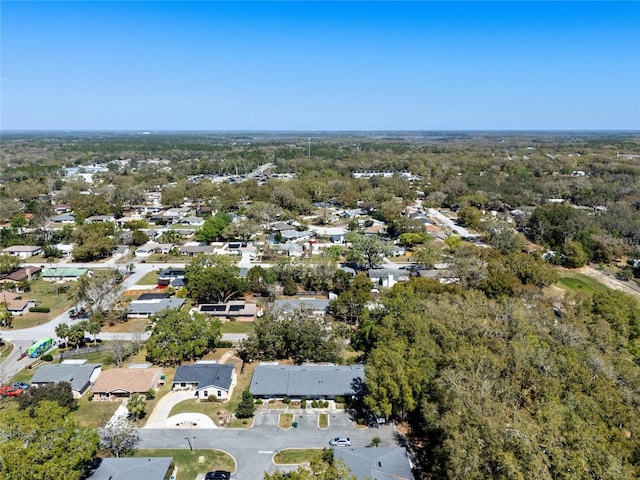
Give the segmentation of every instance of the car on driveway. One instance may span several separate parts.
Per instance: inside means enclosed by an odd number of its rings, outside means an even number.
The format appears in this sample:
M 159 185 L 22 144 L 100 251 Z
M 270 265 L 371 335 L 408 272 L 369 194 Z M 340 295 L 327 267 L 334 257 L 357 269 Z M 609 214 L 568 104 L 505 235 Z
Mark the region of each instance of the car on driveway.
M 336 438 L 332 438 L 329 442 L 329 445 L 333 447 L 339 446 L 343 447 L 347 447 L 351 446 L 351 442 L 350 438 L 346 437 L 334 437 Z
M 227 471 L 219 470 L 215 470 L 217 471 L 211 471 L 206 473 L 205 478 L 205 480 L 229 480 L 231 476 L 231 473 Z
M 10 385 L 13 387 L 18 388 L 23 390 L 27 390 L 30 386 L 29 384 L 22 382 L 17 382 Z
M 23 392 L 22 388 L 18 388 L 13 386 L 3 386 L 5 387 L 0 387 L 0 396 L 5 397 L 15 397 L 20 396 Z

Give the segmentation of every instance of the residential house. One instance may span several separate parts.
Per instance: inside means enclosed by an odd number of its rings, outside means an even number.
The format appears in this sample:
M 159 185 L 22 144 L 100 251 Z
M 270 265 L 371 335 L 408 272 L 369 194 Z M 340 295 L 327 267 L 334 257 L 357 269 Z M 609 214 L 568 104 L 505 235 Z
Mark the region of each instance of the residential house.
M 85 219 L 85 223 L 89 224 L 94 223 L 107 223 L 110 222 L 115 224 L 116 220 L 115 216 L 111 215 L 94 215 L 96 216 L 91 216 Z
M 361 396 L 364 392 L 364 385 L 365 373 L 363 365 L 355 364 L 346 366 L 332 365 L 321 365 L 311 364 L 299 366 L 264 364 L 260 364 L 255 368 L 249 390 L 254 397 L 263 398 L 298 398 L 305 397 L 309 399 L 333 399 L 341 397 Z
M 173 268 L 169 268 L 161 271 L 158 275 L 158 280 L 157 278 L 158 285 L 165 286 L 171 285 L 173 281 L 177 279 L 184 279 L 185 273 L 185 269 Z
M 131 367 L 127 368 L 115 368 L 106 370 L 102 372 L 96 381 L 92 389 L 94 396 L 94 400 L 118 400 L 128 398 L 134 394 L 145 394 L 150 390 L 156 390 L 160 385 L 164 384 L 164 376 L 161 368 L 152 367 L 146 368 Z
M 40 246 L 22 245 L 16 245 L 2 249 L 2 253 L 8 255 L 20 258 L 21 259 L 25 259 L 38 254 L 43 250 Z
M 96 458 L 92 464 L 86 480 L 165 480 L 170 477 L 171 466 L 173 461 L 173 457 L 119 457 L 117 458 Z
M 410 274 L 407 270 L 379 268 L 381 269 L 370 269 L 368 273 L 370 279 L 376 284 L 385 287 L 391 287 L 397 283 L 403 281 L 409 281 Z
M 95 383 L 102 371 L 100 364 L 86 363 L 86 360 L 66 360 L 59 364 L 45 364 L 38 368 L 31 380 L 31 384 L 35 387 L 57 384 L 61 382 L 66 382 L 71 385 L 72 393 L 74 398 L 80 398 L 91 385 Z
M 371 479 L 382 480 L 414 480 L 411 461 L 406 448 L 402 447 L 387 447 L 369 448 L 366 447 L 362 448 L 334 448 L 334 458 L 342 460 L 349 469 L 352 475 L 359 480 Z
M 274 305 L 276 308 L 284 313 L 290 313 L 301 310 L 302 311 L 309 315 L 317 316 L 321 316 L 328 312 L 330 301 L 329 299 L 321 299 L 300 297 L 302 298 L 296 298 L 289 299 L 275 300 Z
M 8 311 L 13 315 L 19 315 L 27 312 L 29 308 L 36 305 L 34 300 L 22 297 L 24 294 L 14 292 L 6 291 L 2 291 L 0 294 L 0 302 L 5 303 Z
M 184 218 L 183 218 L 181 222 L 180 221 L 181 225 L 188 226 L 200 227 L 204 225 L 205 221 L 205 219 L 201 217 L 193 216 L 189 216 Z
M 279 251 L 287 254 L 287 256 L 294 257 L 302 257 L 304 253 L 304 249 L 303 249 L 302 245 L 294 244 L 276 244 L 275 246 Z
M 284 242 L 294 242 L 308 240 L 314 236 L 314 232 L 308 231 L 285 230 L 280 232 L 280 236 Z
M 221 319 L 231 319 L 241 321 L 252 321 L 261 314 L 258 309 L 256 304 L 245 303 L 244 301 L 230 301 L 226 303 L 214 304 L 200 304 L 195 311 Z
M 0 283 L 16 283 L 24 281 L 30 281 L 38 275 L 42 270 L 42 268 L 38 266 L 29 266 L 25 267 L 22 267 L 14 271 L 0 279 Z
M 54 224 L 62 225 L 69 224 L 74 224 L 76 219 L 74 215 L 70 213 L 63 213 L 65 214 L 56 215 L 52 217 L 51 218 L 51 222 Z
M 146 296 L 150 294 L 143 294 L 135 300 L 131 302 L 127 308 L 127 318 L 149 318 L 164 310 L 171 309 L 178 309 L 185 303 L 186 299 L 184 298 L 159 297 L 151 293 L 152 297 Z
M 204 245 L 198 244 L 196 245 L 184 245 L 179 248 L 179 253 L 182 255 L 192 256 L 196 256 L 202 254 L 215 254 L 216 247 L 212 245 Z
M 201 363 L 197 363 L 192 365 L 182 365 L 178 367 L 173 382 L 172 390 L 194 390 L 197 398 L 207 400 L 210 396 L 218 400 L 227 400 L 231 395 L 233 388 L 237 382 L 237 375 L 235 371 L 235 365 L 229 364 Z
M 47 268 L 43 271 L 41 276 L 43 280 L 53 282 L 76 281 L 82 276 L 90 273 L 90 270 L 86 268 L 66 267 L 57 267 L 53 268 Z
M 171 243 L 165 243 L 163 244 L 150 241 L 138 247 L 135 251 L 135 255 L 141 257 L 147 257 L 151 255 L 156 253 L 165 254 L 169 254 L 175 245 Z

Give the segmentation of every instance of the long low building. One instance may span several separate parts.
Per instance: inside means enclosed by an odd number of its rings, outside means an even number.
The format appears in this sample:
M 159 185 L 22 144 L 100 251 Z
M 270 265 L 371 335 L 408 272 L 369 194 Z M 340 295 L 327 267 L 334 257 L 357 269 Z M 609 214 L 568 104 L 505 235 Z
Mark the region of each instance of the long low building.
M 331 365 L 317 365 L 313 364 L 298 366 L 284 365 L 262 364 L 255 367 L 250 387 L 250 392 L 254 397 L 263 398 L 282 398 L 286 396 L 290 398 L 325 399 L 334 399 L 340 396 L 361 396 L 364 392 L 364 384 L 365 374 L 363 365 L 356 364 L 347 366 Z

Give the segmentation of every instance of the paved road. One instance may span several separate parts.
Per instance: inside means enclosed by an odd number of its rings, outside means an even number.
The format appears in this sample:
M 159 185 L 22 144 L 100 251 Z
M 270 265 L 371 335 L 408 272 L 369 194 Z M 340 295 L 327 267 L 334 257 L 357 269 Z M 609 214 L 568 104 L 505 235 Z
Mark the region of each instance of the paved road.
M 317 425 L 317 415 L 310 411 L 295 417 L 299 428 L 284 430 L 277 427 L 278 415 L 273 413 L 257 413 L 253 429 L 138 429 L 141 440 L 139 448 L 189 448 L 188 438 L 195 449 L 218 449 L 227 452 L 234 457 L 237 463 L 237 470 L 233 480 L 262 480 L 264 471 L 273 472 L 278 469 L 290 470 L 286 467 L 276 467 L 273 463 L 272 458 L 276 451 L 288 448 L 323 448 L 328 446 L 329 439 L 338 436 L 347 436 L 351 438 L 354 447 L 367 447 L 375 435 L 382 439 L 381 446 L 397 446 L 395 427 L 389 425 L 374 429 L 356 429 L 346 415 L 341 412 L 331 413 L 329 429 L 319 429 Z

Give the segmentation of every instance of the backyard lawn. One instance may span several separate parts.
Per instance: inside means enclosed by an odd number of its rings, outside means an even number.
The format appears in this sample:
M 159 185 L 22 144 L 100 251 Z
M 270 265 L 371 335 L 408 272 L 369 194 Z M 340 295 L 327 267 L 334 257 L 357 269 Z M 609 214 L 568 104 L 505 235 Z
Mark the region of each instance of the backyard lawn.
M 590 295 L 597 292 L 603 292 L 609 289 L 606 286 L 590 277 L 577 273 L 563 273 L 563 275 L 558 282 L 562 288 L 574 291 L 584 292 L 590 294 Z
M 221 322 L 221 333 L 231 333 L 235 334 L 244 333 L 248 334 L 254 332 L 255 326 L 253 322 L 226 321 L 228 322 Z
M 151 450 L 141 449 L 136 451 L 135 457 L 172 457 L 178 468 L 178 479 L 195 479 L 200 474 L 215 470 L 226 470 L 234 473 L 237 467 L 235 461 L 231 456 L 224 452 L 216 450 L 207 450 L 195 449 L 192 453 L 187 442 L 185 439 L 185 449 L 175 449 L 171 450 L 157 449 Z

